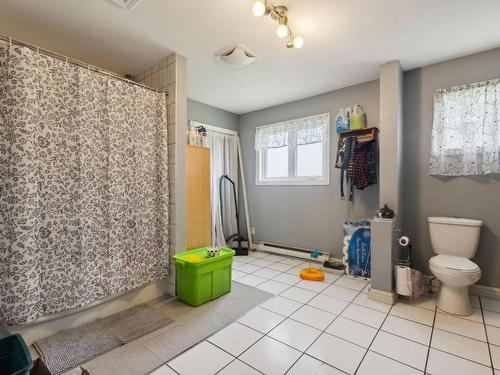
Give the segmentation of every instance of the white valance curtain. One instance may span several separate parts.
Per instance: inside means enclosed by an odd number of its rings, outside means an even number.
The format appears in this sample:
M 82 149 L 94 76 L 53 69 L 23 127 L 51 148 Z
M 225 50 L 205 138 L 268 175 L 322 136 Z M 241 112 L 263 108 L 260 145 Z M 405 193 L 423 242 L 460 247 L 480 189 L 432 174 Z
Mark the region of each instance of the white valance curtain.
M 302 145 L 322 142 L 326 139 L 327 129 L 329 125 L 329 113 L 325 113 L 303 118 L 290 120 L 278 123 L 262 126 L 256 128 L 255 145 L 255 150 L 264 150 L 270 148 L 278 148 L 293 145 Z
M 481 175 L 500 172 L 500 79 L 437 90 L 434 95 L 434 116 L 432 134 L 430 165 L 430 175 L 438 175 L 456 176 L 465 175 Z

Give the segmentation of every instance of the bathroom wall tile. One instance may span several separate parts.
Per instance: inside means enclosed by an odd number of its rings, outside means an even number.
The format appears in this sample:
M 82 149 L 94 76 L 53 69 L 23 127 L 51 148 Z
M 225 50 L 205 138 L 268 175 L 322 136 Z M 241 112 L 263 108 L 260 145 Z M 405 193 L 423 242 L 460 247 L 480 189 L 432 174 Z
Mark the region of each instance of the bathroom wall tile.
M 171 104 L 167 106 L 167 120 L 168 124 L 172 124 L 175 123 L 176 116 L 175 115 L 175 104 Z
M 169 85 L 176 82 L 176 65 L 174 64 L 169 64 L 167 67 L 167 84 Z
M 168 85 L 168 72 L 166 67 L 159 70 L 160 77 L 160 87 L 163 91 L 164 88 L 165 90 Z
M 172 104 L 175 102 L 176 92 L 176 87 L 175 83 L 172 83 L 167 86 L 168 95 L 167 98 L 167 102 L 168 104 Z
M 175 144 L 176 140 L 175 127 L 175 123 L 172 123 L 168 125 L 167 132 L 167 143 L 170 145 Z
M 160 74 L 158 70 L 151 75 L 151 87 L 158 89 L 160 88 Z
M 176 62 L 176 54 L 174 53 L 167 57 L 167 64 L 171 64 Z
M 175 164 L 176 162 L 176 147 L 172 145 L 171 147 L 168 147 L 168 163 L 171 164 Z
M 159 63 L 160 63 L 160 69 L 161 69 L 165 68 L 168 64 L 168 57 L 163 58 Z
M 144 84 L 147 86 L 152 87 L 152 77 L 151 75 L 147 75 L 144 80 Z

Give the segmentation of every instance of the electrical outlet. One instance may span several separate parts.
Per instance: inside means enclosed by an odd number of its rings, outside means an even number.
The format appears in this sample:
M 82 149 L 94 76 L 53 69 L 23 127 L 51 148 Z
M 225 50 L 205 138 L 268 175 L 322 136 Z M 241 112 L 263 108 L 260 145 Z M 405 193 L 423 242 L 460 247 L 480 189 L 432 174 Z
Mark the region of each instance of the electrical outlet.
M 251 234 L 254 235 L 255 235 L 255 227 L 251 227 Z

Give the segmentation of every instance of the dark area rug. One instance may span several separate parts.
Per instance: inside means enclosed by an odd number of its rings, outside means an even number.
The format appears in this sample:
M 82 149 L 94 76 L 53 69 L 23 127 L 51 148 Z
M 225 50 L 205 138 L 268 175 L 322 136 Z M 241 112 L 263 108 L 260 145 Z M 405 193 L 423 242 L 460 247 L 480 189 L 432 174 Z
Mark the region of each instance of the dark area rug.
M 51 373 L 57 374 L 76 367 L 115 348 L 120 346 L 169 324 L 175 322 L 157 307 L 143 304 L 119 312 L 74 328 L 61 331 L 51 336 L 41 339 L 34 344 Z

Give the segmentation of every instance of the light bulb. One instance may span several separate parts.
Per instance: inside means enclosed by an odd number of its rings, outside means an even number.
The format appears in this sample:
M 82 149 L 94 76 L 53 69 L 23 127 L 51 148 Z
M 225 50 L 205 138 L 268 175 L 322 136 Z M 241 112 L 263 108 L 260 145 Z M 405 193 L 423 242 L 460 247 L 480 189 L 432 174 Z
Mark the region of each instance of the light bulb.
M 303 45 L 304 41 L 302 37 L 300 36 L 296 36 L 293 40 L 293 47 L 296 48 L 301 48 Z
M 288 36 L 289 32 L 287 25 L 283 24 L 280 24 L 277 29 L 276 33 L 280 38 L 284 38 Z
M 260 0 L 259 0 L 255 2 L 252 9 L 253 15 L 256 17 L 260 17 L 264 15 L 266 10 L 266 7 L 264 1 Z

